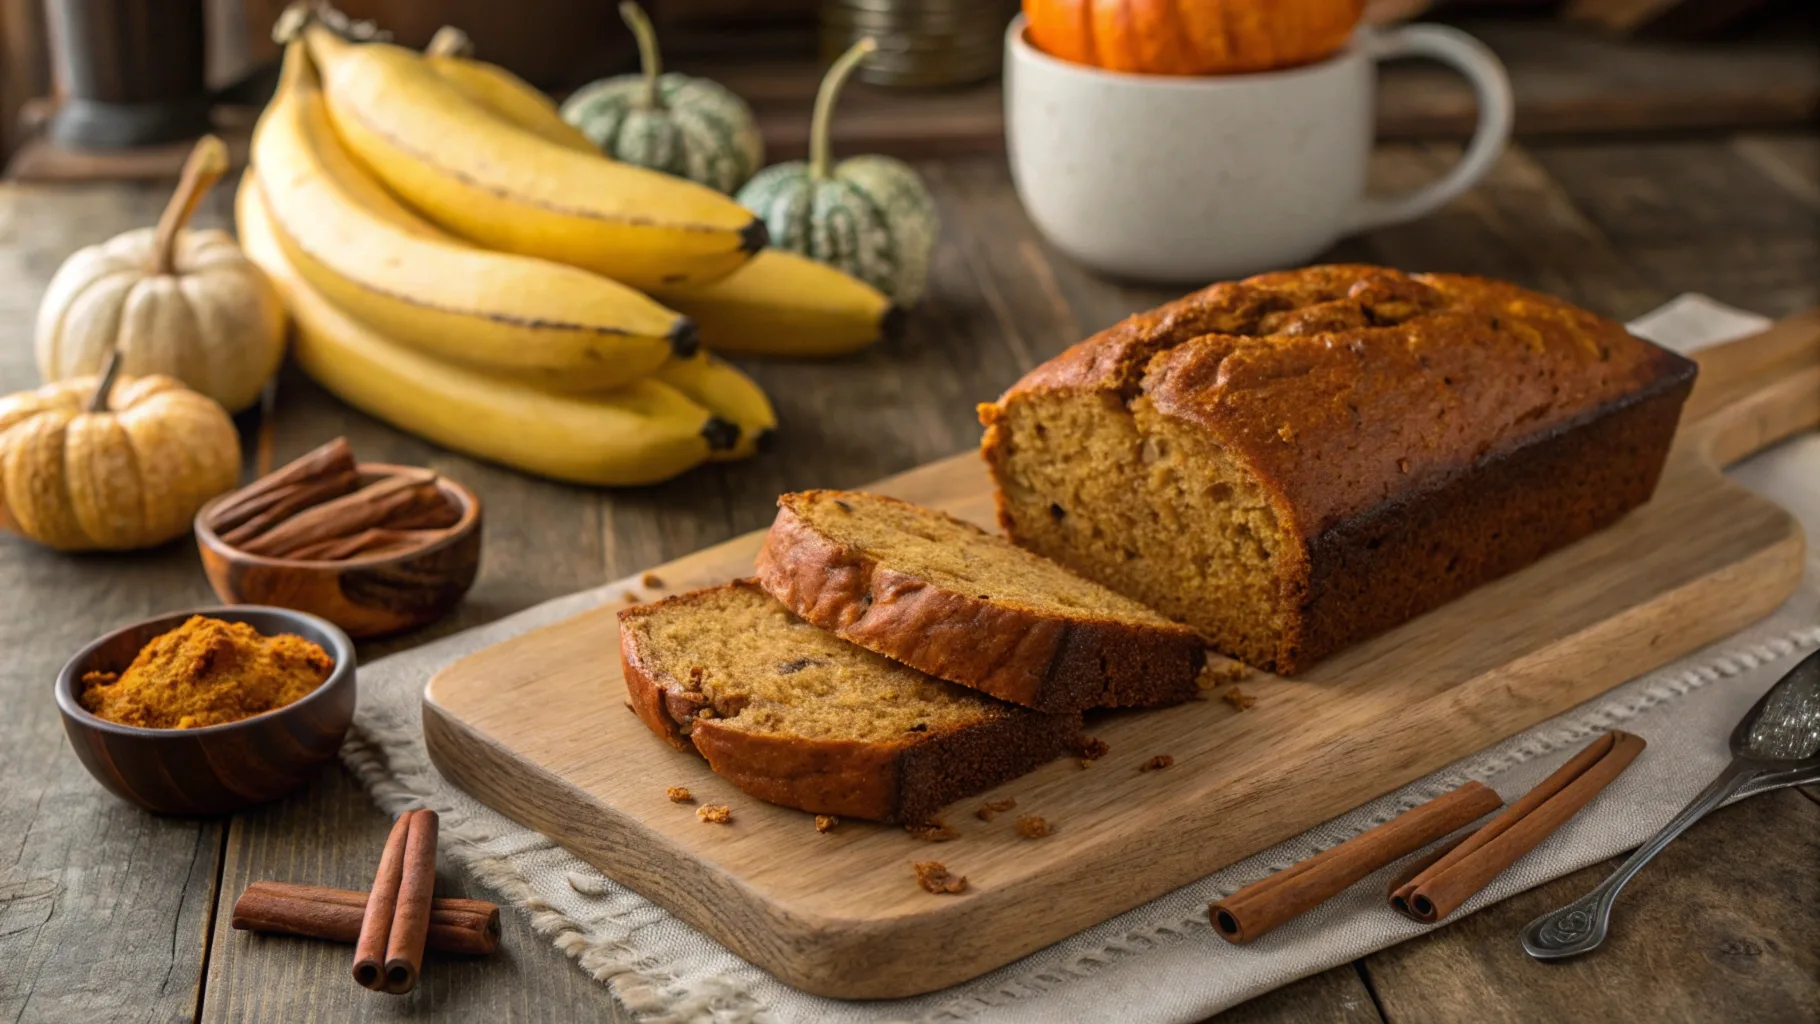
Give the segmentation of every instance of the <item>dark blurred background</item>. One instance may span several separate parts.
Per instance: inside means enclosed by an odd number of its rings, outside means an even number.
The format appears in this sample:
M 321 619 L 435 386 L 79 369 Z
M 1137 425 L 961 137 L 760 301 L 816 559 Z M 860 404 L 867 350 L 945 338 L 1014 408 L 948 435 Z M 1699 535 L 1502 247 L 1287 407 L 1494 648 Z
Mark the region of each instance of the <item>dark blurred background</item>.
M 240 152 L 266 91 L 277 50 L 268 33 L 285 0 L 0 0 L 0 162 L 12 177 L 33 180 L 166 177 L 174 173 L 191 138 L 212 125 Z M 1802 0 L 1373 0 L 1370 17 L 1378 20 L 1437 19 L 1464 25 L 1491 45 L 1510 67 L 1518 95 L 1518 134 L 1527 135 L 1754 127 L 1810 122 L 1820 113 L 1820 63 L 1814 44 L 1818 3 Z M 900 51 L 918 51 L 917 34 L 952 24 L 968 10 L 970 45 L 944 38 L 937 60 L 869 68 L 848 101 L 836 140 L 911 157 L 987 151 L 1003 147 L 997 76 L 998 38 L 1016 0 L 648 0 L 670 68 L 718 78 L 757 108 L 773 159 L 800 152 L 806 133 L 806 114 L 823 56 L 863 30 L 893 36 Z M 602 0 L 350 0 L 339 6 L 354 18 L 372 19 L 406 45 L 420 46 L 444 23 L 465 29 L 483 59 L 500 63 L 558 95 L 599 74 L 632 70 L 634 47 L 612 3 Z M 1465 135 L 1473 117 L 1463 83 L 1436 67 L 1411 64 L 1388 72 L 1380 109 L 1380 133 L 1389 138 L 1447 138 Z

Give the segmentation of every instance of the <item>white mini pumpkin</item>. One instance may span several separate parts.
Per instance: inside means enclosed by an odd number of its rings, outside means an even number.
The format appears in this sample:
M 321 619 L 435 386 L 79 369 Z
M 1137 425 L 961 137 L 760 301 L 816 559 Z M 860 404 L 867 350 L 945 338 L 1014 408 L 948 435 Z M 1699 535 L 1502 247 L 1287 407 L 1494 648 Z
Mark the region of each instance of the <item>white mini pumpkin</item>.
M 56 272 L 42 301 L 36 323 L 35 350 L 39 370 L 46 383 L 98 374 L 113 351 L 122 353 L 122 372 L 129 376 L 168 375 L 235 412 L 252 405 L 283 359 L 286 318 L 280 297 L 259 268 L 248 260 L 230 236 L 219 230 L 190 231 L 183 228 L 208 188 L 228 170 L 226 148 L 212 135 L 200 141 L 184 169 L 184 176 L 156 228 L 137 229 L 76 252 Z

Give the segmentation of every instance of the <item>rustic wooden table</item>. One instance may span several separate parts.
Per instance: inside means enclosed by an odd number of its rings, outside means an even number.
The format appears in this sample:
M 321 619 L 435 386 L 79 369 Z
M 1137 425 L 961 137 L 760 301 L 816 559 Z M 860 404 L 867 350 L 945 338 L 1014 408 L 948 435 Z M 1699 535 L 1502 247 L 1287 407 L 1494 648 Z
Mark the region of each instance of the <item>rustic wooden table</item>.
M 227 928 L 228 908 L 249 881 L 265 878 L 364 888 L 389 823 L 341 768 L 329 768 L 296 797 L 214 821 L 152 817 L 114 799 L 89 779 L 67 747 L 49 690 L 61 662 L 91 636 L 132 618 L 212 602 L 191 542 L 130 556 L 63 557 L 13 538 L 0 538 L 0 998 L 0 1021 L 207 1020 L 571 1020 L 622 1016 L 609 992 L 535 933 L 526 914 L 508 911 L 503 949 L 489 960 L 436 960 L 409 998 L 378 997 L 349 983 L 346 948 L 298 940 L 256 938 Z M 1092 279 L 1036 238 L 1013 196 L 1003 162 L 982 158 L 924 166 L 945 218 L 932 291 L 906 338 L 849 360 L 751 367 L 775 397 L 784 426 L 767 454 L 644 491 L 592 491 L 546 483 L 443 452 L 353 412 L 290 370 L 283 379 L 275 433 L 281 461 L 339 433 L 365 458 L 431 465 L 473 486 L 487 506 L 482 576 L 457 615 L 415 635 L 362 649 L 367 660 L 617 577 L 769 523 L 776 493 L 806 486 L 853 486 L 974 445 L 974 406 L 1071 341 L 1167 295 Z M 1588 1019 L 1788 1021 L 1820 1018 L 1820 787 L 1761 796 L 1718 813 L 1678 842 L 1627 891 L 1614 940 L 1597 955 L 1558 967 L 1528 962 L 1514 939 L 1524 922 L 1592 885 L 1610 865 L 1594 866 L 1408 943 L 1288 986 L 1221 1016 L 1220 1021 L 1410 1021 Z M 1430 219 L 1343 243 L 1329 258 L 1505 276 L 1625 319 L 1688 289 L 1776 316 L 1820 303 L 1820 134 L 1537 143 L 1508 154 L 1485 185 Z M 155 219 L 164 187 L 116 185 L 56 188 L 0 185 L 0 392 L 35 386 L 29 334 L 38 297 L 58 263 L 76 247 Z M 1373 173 L 1386 188 L 1429 178 L 1454 158 L 1451 146 L 1401 145 L 1381 150 Z M 220 188 L 199 220 L 226 223 L 231 189 Z M 480 895 L 471 879 L 445 873 L 443 892 Z

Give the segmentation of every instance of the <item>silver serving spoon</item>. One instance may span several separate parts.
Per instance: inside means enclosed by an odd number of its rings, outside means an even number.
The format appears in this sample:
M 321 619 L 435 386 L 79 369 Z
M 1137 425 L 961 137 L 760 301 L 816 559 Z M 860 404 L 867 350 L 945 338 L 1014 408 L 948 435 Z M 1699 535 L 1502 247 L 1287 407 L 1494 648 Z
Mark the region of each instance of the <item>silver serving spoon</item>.
M 1569 958 L 1597 948 L 1606 937 L 1612 907 L 1618 894 L 1637 872 L 1682 832 L 1734 795 L 1748 795 L 1820 779 L 1820 651 L 1815 651 L 1775 684 L 1746 714 L 1732 733 L 1729 745 L 1734 758 L 1727 768 L 1673 819 L 1632 854 L 1605 881 L 1584 896 L 1532 922 L 1522 933 L 1522 947 L 1534 958 L 1546 960 Z

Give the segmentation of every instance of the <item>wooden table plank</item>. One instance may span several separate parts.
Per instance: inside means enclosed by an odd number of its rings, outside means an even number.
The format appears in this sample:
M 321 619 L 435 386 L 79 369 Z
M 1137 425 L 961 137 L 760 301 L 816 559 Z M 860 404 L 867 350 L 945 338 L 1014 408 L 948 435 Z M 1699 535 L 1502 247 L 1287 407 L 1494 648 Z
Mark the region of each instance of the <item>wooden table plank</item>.
M 1784 791 L 1756 797 L 1717 812 L 1671 845 L 1626 888 L 1615 908 L 1612 932 L 1601 950 L 1571 961 L 1542 965 L 1521 950 L 1517 935 L 1533 919 L 1587 892 L 1617 866 L 1615 860 L 1592 866 L 1480 911 L 1435 934 L 1376 953 L 1363 961 L 1387 1019 L 1398 1022 L 1581 1020 L 1714 1021 L 1791 1021 L 1820 1019 L 1820 945 L 1813 942 L 1820 903 L 1820 808 L 1798 792 Z
M 0 648 L 7 655 L 0 674 L 0 925 L 0 1020 L 188 1020 L 195 1007 L 225 822 L 148 816 L 98 788 L 69 750 L 49 689 L 68 656 L 99 633 L 149 615 L 211 601 L 190 541 L 124 557 L 66 557 L 9 535 L 0 535 Z M 155 219 L 164 189 L 103 187 L 53 191 L 0 189 L 0 394 L 36 385 L 30 330 L 40 291 L 61 260 L 76 247 Z M 201 223 L 220 223 L 223 207 L 218 201 L 202 211 Z

